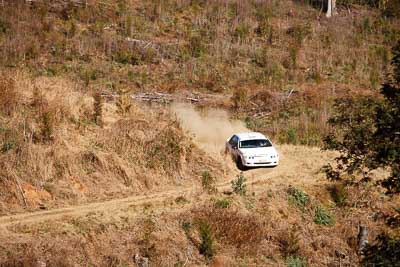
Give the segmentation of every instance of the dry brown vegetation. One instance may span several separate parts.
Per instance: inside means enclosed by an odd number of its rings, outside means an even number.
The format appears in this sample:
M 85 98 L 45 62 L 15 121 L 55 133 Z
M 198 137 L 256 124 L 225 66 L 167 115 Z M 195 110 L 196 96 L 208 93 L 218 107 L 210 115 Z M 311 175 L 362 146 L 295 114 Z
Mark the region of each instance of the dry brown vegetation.
M 73 83 L 61 78 L 34 78 L 20 72 L 10 72 L 11 77 L 1 81 L 4 97 L 0 107 L 2 111 L 0 134 L 0 171 L 2 187 L 0 200 L 2 213 L 14 212 L 24 206 L 34 209 L 43 206 L 47 207 L 86 201 L 113 196 L 122 196 L 130 193 L 185 183 L 189 177 L 201 183 L 201 173 L 206 169 L 214 170 L 217 165 L 194 146 L 189 138 L 185 136 L 177 121 L 171 120 L 169 114 L 134 108 L 124 112 L 124 116 L 120 115 L 114 102 L 105 103 L 101 106 L 96 106 L 96 102 L 90 94 L 74 90 Z M 98 116 L 102 116 L 102 125 L 97 125 Z M 196 161 L 196 167 L 188 168 L 182 166 L 193 166 Z M 100 107 L 101 112 L 95 110 Z
M 231 107 L 239 110 L 238 116 L 244 118 L 250 128 L 264 131 L 282 142 L 316 145 L 327 131 L 325 123 L 329 115 L 332 99 L 342 95 L 368 93 L 371 88 L 377 88 L 383 79 L 390 60 L 390 48 L 400 36 L 398 19 L 385 17 L 377 10 L 354 5 L 339 10 L 339 15 L 329 20 L 318 10 L 301 1 L 277 1 L 273 0 L 253 1 L 136 1 L 132 0 L 108 1 L 90 1 L 85 5 L 69 5 L 62 1 L 56 1 L 52 4 L 36 1 L 29 5 L 22 1 L 5 1 L 0 9 L 1 63 L 2 67 L 23 67 L 36 75 L 63 76 L 73 79 L 82 90 L 90 88 L 97 92 L 105 90 L 120 93 L 139 91 L 159 91 L 181 93 L 186 91 L 233 95 Z
M 243 120 L 248 128 L 268 133 L 278 143 L 318 145 L 328 129 L 326 121 L 330 114 L 333 98 L 344 95 L 373 94 L 383 77 L 391 56 L 389 48 L 400 36 L 399 19 L 383 17 L 377 9 L 351 5 L 349 10 L 340 10 L 337 17 L 328 20 L 320 12 L 301 1 L 277 0 L 248 1 L 158 0 L 87 1 L 87 5 L 63 4 L 69 1 L 3 1 L 0 5 L 0 216 L 42 209 L 52 209 L 61 216 L 35 221 L 18 221 L 0 225 L 0 266 L 137 266 L 140 259 L 147 258 L 152 266 L 286 266 L 291 261 L 312 266 L 358 266 L 360 258 L 356 249 L 358 226 L 368 226 L 371 241 L 380 231 L 394 231 L 383 225 L 389 214 L 395 213 L 399 200 L 393 197 L 391 201 L 373 186 L 332 185 L 321 178 L 320 167 L 334 155 L 314 148 L 279 146 L 283 166 L 270 172 L 264 170 L 250 171 L 246 197 L 233 194 L 225 187 L 238 174 L 217 161 L 223 158 L 210 143 L 205 153 L 202 141 L 211 139 L 221 145 L 232 131 L 247 129 L 240 123 L 229 122 L 226 110 L 232 111 L 232 116 Z M 165 105 L 146 105 L 131 101 L 130 94 L 143 91 L 167 92 L 178 95 L 188 92 L 205 94 L 213 98 L 213 105 L 225 108 L 223 112 L 215 109 L 198 125 L 199 115 L 193 108 L 181 107 L 185 114 L 175 117 Z M 63 211 L 55 208 L 102 201 L 129 196 L 141 195 L 159 192 L 154 202 L 109 206 L 79 215 L 63 216 Z M 213 242 L 214 257 L 206 257 L 199 252 L 202 223 Z M 196 142 L 186 131 L 200 133 Z
M 224 198 L 231 203 L 227 208 L 219 207 L 202 196 L 184 203 L 178 203 L 172 199 L 159 207 L 149 207 L 136 210 L 113 210 L 111 214 L 95 211 L 83 217 L 71 218 L 26 225 L 15 225 L 9 228 L 9 234 L 17 239 L 2 237 L 0 258 L 3 266 L 37 266 L 38 262 L 44 262 L 49 266 L 73 266 L 73 264 L 102 266 L 135 266 L 134 255 L 147 258 L 151 265 L 173 266 L 186 264 L 190 266 L 236 266 L 240 264 L 247 266 L 285 266 L 289 259 L 299 259 L 310 266 L 340 266 L 357 266 L 360 258 L 357 252 L 357 240 L 358 228 L 360 224 L 368 227 L 371 240 L 381 231 L 385 218 L 380 212 L 390 212 L 383 198 L 373 191 L 359 188 L 351 188 L 351 194 L 355 197 L 348 200 L 353 205 L 348 207 L 330 206 L 329 211 L 335 218 L 335 224 L 329 227 L 316 224 L 313 219 L 316 206 L 332 204 L 328 191 L 317 185 L 300 189 L 310 196 L 310 204 L 306 211 L 301 210 L 288 200 L 288 188 L 281 186 L 273 189 L 261 188 L 251 192 L 249 197 L 229 196 Z M 199 251 L 201 240 L 198 226 L 203 223 L 210 225 L 210 233 L 214 240 L 214 256 L 208 261 Z

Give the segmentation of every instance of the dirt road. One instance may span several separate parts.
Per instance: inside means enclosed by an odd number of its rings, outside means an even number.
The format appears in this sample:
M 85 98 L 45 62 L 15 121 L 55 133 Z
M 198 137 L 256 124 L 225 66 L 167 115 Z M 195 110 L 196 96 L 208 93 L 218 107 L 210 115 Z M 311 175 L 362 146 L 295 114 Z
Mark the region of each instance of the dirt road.
M 90 213 L 99 212 L 114 214 L 122 212 L 128 208 L 133 208 L 139 212 L 143 207 L 151 205 L 152 210 L 164 210 L 166 202 L 173 201 L 177 198 L 182 196 L 189 202 L 195 202 L 194 200 L 204 194 L 202 188 L 200 187 L 183 187 L 172 190 L 147 194 L 112 200 L 82 205 L 42 211 L 24 213 L 8 216 L 0 217 L 0 228 L 2 232 L 7 231 L 7 227 L 20 224 L 24 225 L 64 219 L 84 216 Z M 318 173 L 319 169 L 329 158 L 329 154 L 320 152 L 317 148 L 294 146 L 285 145 L 278 147 L 281 155 L 281 164 L 277 168 L 269 169 L 258 169 L 246 171 L 244 174 L 247 179 L 248 190 L 254 192 L 267 188 L 275 188 L 276 186 L 294 185 L 307 186 L 325 181 L 323 175 Z M 222 192 L 231 190 L 230 181 L 240 172 L 234 169 L 233 163 L 229 163 L 226 167 L 228 171 L 224 180 L 216 185 L 219 192 Z
M 165 210 L 165 203 L 182 196 L 189 202 L 193 202 L 204 193 L 200 185 L 190 187 L 180 187 L 169 191 L 157 192 L 89 204 L 42 211 L 24 213 L 0 217 L 0 231 L 5 232 L 11 226 L 20 224 L 25 225 L 84 216 L 93 212 L 100 212 L 112 214 L 122 213 L 129 208 L 136 208 L 136 211 L 150 204 L 153 210 Z M 247 179 L 248 190 L 254 192 L 267 187 L 272 189 L 278 186 L 296 185 L 309 186 L 326 181 L 319 170 L 326 162 L 333 158 L 333 154 L 328 152 L 322 152 L 317 148 L 285 145 L 277 147 L 280 154 L 280 165 L 272 169 L 256 169 L 247 171 L 243 174 Z M 193 135 L 196 143 L 218 161 L 224 162 L 224 171 L 225 175 L 216 186 L 219 192 L 231 190 L 230 181 L 234 179 L 239 173 L 234 164 L 222 154 L 225 138 L 234 132 L 246 131 L 245 125 L 238 121 L 230 121 L 227 114 L 222 111 L 214 111 L 199 115 L 191 106 L 182 105 L 173 107 L 184 128 Z

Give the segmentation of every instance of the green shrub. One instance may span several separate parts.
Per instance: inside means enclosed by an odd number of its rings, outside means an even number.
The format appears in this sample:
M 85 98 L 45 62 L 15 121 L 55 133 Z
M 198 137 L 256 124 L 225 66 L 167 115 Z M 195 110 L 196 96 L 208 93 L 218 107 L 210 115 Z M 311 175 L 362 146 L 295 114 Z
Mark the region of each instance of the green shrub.
M 176 198 L 175 201 L 176 204 L 183 205 L 191 202 L 188 200 L 183 196 L 180 196 Z
M 242 196 L 246 195 L 246 186 L 245 181 L 246 183 L 246 179 L 244 176 L 242 172 L 238 175 L 237 174 L 237 178 L 238 179 L 231 181 L 232 188 L 234 193 L 238 194 Z
M 183 134 L 179 127 L 179 122 L 174 122 L 173 124 L 169 125 L 165 128 L 160 130 L 157 135 L 146 143 L 146 153 L 145 158 L 147 167 L 152 168 L 162 168 L 167 174 L 171 176 L 176 173 L 180 171 L 182 167 L 182 162 L 181 162 L 185 147 L 183 146 L 183 142 L 184 138 Z
M 0 150 L 1 153 L 5 153 L 10 150 L 11 150 L 15 147 L 15 143 L 13 142 L 7 142 L 3 143 L 3 144 Z
M 316 212 L 315 210 L 314 222 L 319 225 L 330 226 L 332 226 L 334 223 L 334 219 L 332 215 L 322 207 L 317 207 Z
M 190 35 L 189 40 L 188 49 L 191 56 L 197 58 L 205 54 L 206 52 L 206 47 L 204 43 L 203 44 L 203 39 L 200 35 L 195 33 Z
M 227 208 L 231 205 L 230 204 L 229 200 L 225 199 L 219 199 L 215 201 L 215 206 L 219 208 Z
M 379 235 L 375 244 L 369 245 L 365 248 L 364 253 L 365 257 L 363 258 L 362 265 L 366 267 L 373 266 L 399 266 L 400 260 L 400 238 L 396 237 L 392 237 L 384 234 Z
M 233 35 L 238 41 L 242 41 L 246 39 L 250 33 L 250 26 L 248 24 L 244 23 L 240 23 L 235 29 Z
M 192 227 L 191 223 L 187 221 L 183 221 L 185 222 L 182 222 L 181 226 L 184 231 L 186 234 L 190 232 L 189 231 Z
M 286 134 L 286 142 L 289 144 L 297 144 L 297 136 L 298 136 L 296 128 L 291 127 L 287 129 Z
M 288 199 L 289 203 L 290 203 L 296 206 L 303 211 L 304 211 L 306 206 L 309 202 L 309 197 L 306 193 L 301 190 L 297 188 L 289 186 L 288 193 L 289 194 Z
M 211 259 L 214 255 L 215 251 L 214 244 L 214 238 L 212 232 L 211 226 L 207 223 L 205 222 L 201 222 L 199 228 L 200 238 L 201 242 L 199 248 L 199 252 L 207 259 Z
M 289 231 L 285 231 L 280 235 L 279 240 L 281 252 L 285 257 L 297 255 L 300 248 L 300 238 L 298 228 L 297 226 L 293 226 Z
M 296 256 L 291 256 L 287 258 L 287 267 L 307 267 L 307 261 L 304 259 L 300 257 Z

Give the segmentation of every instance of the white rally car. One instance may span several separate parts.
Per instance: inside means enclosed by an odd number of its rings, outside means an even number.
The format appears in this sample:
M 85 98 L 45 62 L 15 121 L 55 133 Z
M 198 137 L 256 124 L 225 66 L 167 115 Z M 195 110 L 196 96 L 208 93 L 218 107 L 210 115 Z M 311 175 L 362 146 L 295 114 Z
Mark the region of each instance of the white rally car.
M 235 161 L 239 169 L 243 170 L 249 167 L 276 167 L 279 163 L 279 155 L 277 151 L 273 146 L 270 140 L 262 134 L 257 132 L 249 132 L 245 133 L 239 133 L 235 134 L 226 141 L 225 152 L 226 153 L 231 155 L 233 160 Z

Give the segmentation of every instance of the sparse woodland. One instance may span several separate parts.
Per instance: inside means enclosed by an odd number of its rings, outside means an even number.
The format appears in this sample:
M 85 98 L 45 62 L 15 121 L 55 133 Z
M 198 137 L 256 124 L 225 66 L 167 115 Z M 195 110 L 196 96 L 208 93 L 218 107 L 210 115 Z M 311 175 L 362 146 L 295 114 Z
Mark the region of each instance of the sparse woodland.
M 337 0 L 334 15 L 327 19 L 321 1 L 281 0 L 119 0 L 115 1 L 3 0 L 0 4 L 0 217 L 24 212 L 58 208 L 183 188 L 200 188 L 201 193 L 164 196 L 158 202 L 129 207 L 122 211 L 110 210 L 38 223 L 3 225 L 0 218 L 0 266 L 331 266 L 399 266 L 392 254 L 399 251 L 399 160 L 398 128 L 399 52 L 400 28 L 400 3 L 396 0 Z M 228 111 L 232 119 L 242 120 L 247 128 L 265 133 L 280 146 L 284 156 L 294 162 L 274 180 L 251 184 L 246 174 L 227 173 L 226 168 L 198 146 L 164 104 L 145 104 L 132 100 L 131 95 L 142 93 L 168 94 L 178 98 L 189 94 L 205 96 L 209 102 L 195 102 L 200 110 L 212 107 Z M 318 150 L 323 145 L 338 152 Z M 368 229 L 368 237 L 363 237 L 361 229 Z

